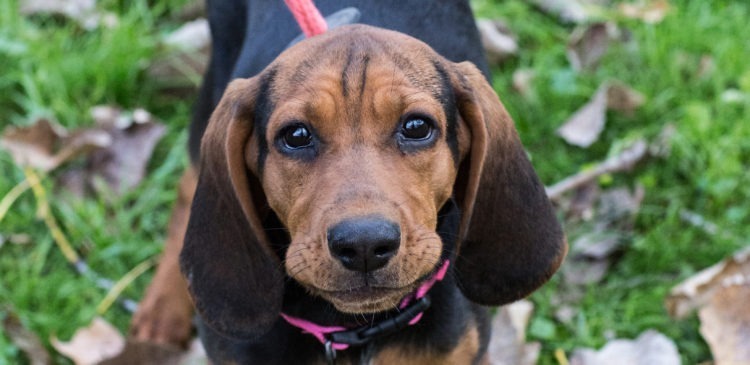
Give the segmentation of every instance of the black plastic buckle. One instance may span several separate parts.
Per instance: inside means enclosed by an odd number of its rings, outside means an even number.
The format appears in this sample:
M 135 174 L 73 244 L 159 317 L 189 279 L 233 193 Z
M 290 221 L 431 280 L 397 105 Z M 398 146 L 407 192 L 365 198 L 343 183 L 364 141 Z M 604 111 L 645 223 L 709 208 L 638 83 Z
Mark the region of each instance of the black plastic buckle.
M 327 337 L 326 349 L 330 342 L 346 344 L 357 346 L 365 344 L 376 338 L 391 334 L 409 326 L 409 323 L 421 313 L 428 309 L 431 303 L 428 296 L 424 296 L 407 307 L 393 318 L 386 319 L 381 322 L 374 325 L 367 325 L 351 330 L 330 333 Z M 326 351 L 328 356 L 328 349 Z
M 337 349 L 333 348 L 333 344 L 331 340 L 327 340 L 324 345 L 325 347 L 325 352 L 327 363 L 329 365 L 333 365 L 335 364 L 336 356 L 336 350 Z

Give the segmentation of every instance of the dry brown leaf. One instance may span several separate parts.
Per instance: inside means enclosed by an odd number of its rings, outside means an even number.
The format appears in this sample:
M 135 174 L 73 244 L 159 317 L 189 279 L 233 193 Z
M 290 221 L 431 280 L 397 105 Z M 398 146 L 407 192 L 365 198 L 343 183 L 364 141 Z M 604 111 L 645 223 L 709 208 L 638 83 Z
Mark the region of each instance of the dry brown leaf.
M 119 354 L 125 346 L 125 339 L 116 328 L 101 318 L 99 317 L 93 319 L 89 326 L 78 330 L 69 342 L 64 342 L 60 341 L 56 338 L 51 338 L 51 344 L 57 351 L 70 359 L 77 365 L 93 365 Z
M 649 330 L 640 335 L 636 340 L 626 340 L 618 339 L 611 341 L 604 346 L 601 350 L 597 351 L 590 349 L 576 349 L 570 360 L 570 365 L 652 365 L 656 364 L 663 365 L 680 365 L 681 361 L 676 346 L 673 341 L 657 331 Z
M 112 141 L 108 146 L 96 150 L 88 156 L 85 167 L 66 171 L 59 179 L 59 184 L 63 186 L 69 191 L 82 195 L 92 190 L 96 191 L 103 189 L 120 194 L 137 185 L 145 175 L 146 166 L 156 145 L 166 130 L 165 126 L 155 121 L 151 114 L 139 108 L 131 113 L 124 112 L 119 109 L 108 106 L 99 106 L 92 109 L 92 114 L 97 125 L 97 129 L 107 134 Z M 106 188 L 102 187 L 102 183 L 106 184 Z
M 570 63 L 574 70 L 579 71 L 583 70 L 588 71 L 595 69 L 601 58 L 607 51 L 612 40 L 617 37 L 618 29 L 613 23 L 606 23 L 600 22 L 591 24 L 585 27 L 581 27 L 576 29 L 571 36 L 567 46 L 567 56 Z
M 548 197 L 553 201 L 558 200 L 567 192 L 578 188 L 593 181 L 595 179 L 604 174 L 630 170 L 649 153 L 649 146 L 645 140 L 639 139 L 622 149 L 618 154 L 613 156 L 589 169 L 581 171 L 558 182 L 546 189 Z
M 735 278 L 734 283 L 717 289 L 708 305 L 699 311 L 699 316 L 701 323 L 700 332 L 708 343 L 713 355 L 715 365 L 735 365 L 750 364 L 750 305 L 750 275 Z
M 672 289 L 666 300 L 666 306 L 669 314 L 675 318 L 684 318 L 695 310 L 709 303 L 716 294 L 717 291 L 726 286 L 736 282 L 740 278 L 746 278 L 750 277 L 750 247 L 748 247 L 717 264 L 701 271 L 681 283 Z
M 618 82 L 610 82 L 607 91 L 607 109 L 618 111 L 630 116 L 634 113 L 636 109 L 643 105 L 645 101 L 645 96 L 622 83 Z
M 619 251 L 624 240 L 630 233 L 637 213 L 645 193 L 644 187 L 638 186 L 632 194 L 627 188 L 618 188 L 603 192 L 598 197 L 598 206 L 594 210 L 590 224 L 591 228 L 571 241 L 570 253 L 562 271 L 564 282 L 571 285 L 586 285 L 598 282 L 605 276 L 611 264 L 612 256 Z
M 607 97 L 607 88 L 606 84 L 602 84 L 592 98 L 569 118 L 556 132 L 570 144 L 585 148 L 596 142 L 604 127 L 606 119 Z
M 47 172 L 53 170 L 69 160 L 98 148 L 107 146 L 113 142 L 107 133 L 97 130 L 81 130 L 70 133 L 60 126 L 46 119 L 39 119 L 29 127 L 19 127 L 11 126 L 6 128 L 0 141 L 0 145 L 10 153 L 16 163 L 20 166 L 29 166 Z
M 533 304 L 527 300 L 521 300 L 499 308 L 492 321 L 492 337 L 488 349 L 489 358 L 492 365 L 536 365 L 541 346 L 538 342 L 530 343 L 525 343 L 526 329 L 533 311 Z
M 97 123 L 112 135 L 112 144 L 106 148 L 95 151 L 91 156 L 89 167 L 89 171 L 93 174 L 102 176 L 114 192 L 121 193 L 137 185 L 144 178 L 146 166 L 157 143 L 165 133 L 166 128 L 163 124 L 157 123 L 149 113 L 142 109 L 137 109 L 129 116 L 120 113 L 116 118 L 96 119 Z
M 626 85 L 616 81 L 607 81 L 602 83 L 589 101 L 580 108 L 556 131 L 568 144 L 586 148 L 598 140 L 600 134 L 603 130 L 606 122 L 606 112 L 610 109 L 620 111 L 629 114 L 643 104 L 645 98 L 639 93 L 633 90 Z
M 668 0 L 640 0 L 639 1 L 627 3 L 621 3 L 619 6 L 619 11 L 626 17 L 638 19 L 650 24 L 660 23 L 670 11 L 670 5 Z
M 505 23 L 499 20 L 481 19 L 477 19 L 477 25 L 481 39 L 482 44 L 486 52 L 488 60 L 492 63 L 499 63 L 511 56 L 515 55 L 518 51 L 518 46 L 515 35 L 511 31 Z
M 603 193 L 599 202 L 598 214 L 601 216 L 600 221 L 611 227 L 617 226 L 617 227 L 629 229 L 632 221 L 639 211 L 645 194 L 645 190 L 642 185 L 637 185 L 632 193 L 628 188 L 617 188 L 611 189 Z
M 27 357 L 31 365 L 45 365 L 51 363 L 49 354 L 40 340 L 37 335 L 25 327 L 14 313 L 11 312 L 6 315 L 2 322 L 2 333 L 9 337 L 13 344 L 19 348 Z

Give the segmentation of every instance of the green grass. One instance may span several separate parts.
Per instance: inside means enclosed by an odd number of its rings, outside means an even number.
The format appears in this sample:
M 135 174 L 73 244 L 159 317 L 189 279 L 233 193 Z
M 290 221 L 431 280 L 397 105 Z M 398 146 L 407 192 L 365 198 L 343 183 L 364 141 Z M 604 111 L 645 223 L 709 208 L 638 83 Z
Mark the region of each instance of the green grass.
M 558 277 L 532 297 L 537 306 L 529 338 L 543 342 L 542 364 L 557 364 L 552 352 L 584 346 L 601 347 L 611 336 L 631 338 L 652 327 L 675 340 L 686 365 L 711 359 L 709 351 L 698 333 L 697 318 L 675 321 L 667 317 L 662 301 L 673 285 L 746 245 L 750 236 L 750 176 L 747 171 L 750 155 L 750 50 L 749 3 L 742 0 L 706 1 L 672 0 L 673 12 L 660 23 L 651 26 L 635 20 L 615 19 L 631 32 L 631 44 L 612 47 L 595 72 L 577 73 L 571 70 L 565 57 L 565 45 L 573 26 L 562 24 L 520 0 L 478 0 L 474 3 L 478 15 L 504 18 L 519 37 L 521 54 L 494 70 L 495 87 L 517 123 L 520 134 L 543 181 L 549 185 L 605 157 L 614 146 L 641 136 L 653 140 L 667 123 L 676 126 L 670 157 L 649 160 L 632 171 L 601 182 L 604 187 L 644 185 L 646 196 L 624 251 L 602 283 L 587 288 L 573 321 L 567 325 L 554 320 L 554 297 L 561 284 Z M 100 7 L 119 14 L 119 26 L 88 31 L 58 17 L 21 17 L 15 0 L 0 0 L 0 127 L 27 124 L 37 116 L 50 116 L 69 128 L 90 125 L 89 107 L 105 103 L 129 108 L 144 107 L 163 119 L 170 129 L 157 148 L 146 179 L 124 197 L 76 200 L 56 191 L 51 177 L 44 180 L 55 216 L 76 249 L 99 276 L 117 280 L 131 268 L 159 253 L 177 180 L 187 161 L 185 142 L 191 100 L 162 94 L 159 81 L 148 78 L 144 70 L 161 52 L 158 37 L 180 24 L 172 17 L 184 0 L 101 1 Z M 0 234 L 26 233 L 32 241 L 24 246 L 6 243 L 0 248 L 0 318 L 15 312 L 23 323 L 46 341 L 51 335 L 65 339 L 91 319 L 105 294 L 90 278 L 76 275 L 58 250 L 45 224 L 36 218 L 35 198 L 27 191 L 0 224 Z M 644 94 L 648 100 L 632 117 L 610 112 L 603 137 L 587 150 L 568 145 L 555 135 L 556 128 L 590 97 L 602 81 L 618 79 Z M 23 173 L 3 151 L 0 156 L 0 198 L 24 179 Z M 511 75 L 517 67 L 535 71 L 532 97 L 523 97 L 511 89 Z M 694 211 L 720 227 L 721 233 L 712 235 L 681 220 L 681 211 Z M 24 358 L 4 333 L 0 332 L 0 363 L 17 363 Z M 103 316 L 125 332 L 130 314 L 114 306 Z M 139 299 L 154 270 L 126 289 L 124 296 Z M 714 60 L 713 72 L 699 77 L 700 62 L 705 55 Z M 745 94 L 743 101 L 724 102 L 721 95 L 732 88 Z M 67 362 L 57 355 L 55 362 Z

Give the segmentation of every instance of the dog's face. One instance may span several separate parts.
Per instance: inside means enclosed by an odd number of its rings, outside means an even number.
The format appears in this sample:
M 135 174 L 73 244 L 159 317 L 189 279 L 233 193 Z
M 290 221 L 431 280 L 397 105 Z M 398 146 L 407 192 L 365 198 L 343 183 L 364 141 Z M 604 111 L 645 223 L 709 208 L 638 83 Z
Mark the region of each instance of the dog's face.
M 262 73 L 250 79 L 232 81 L 214 114 L 202 141 L 200 175 L 181 260 L 197 308 L 207 324 L 226 335 L 246 338 L 261 335 L 277 320 L 283 295 L 284 267 L 286 275 L 346 313 L 371 313 L 393 309 L 430 274 L 450 250 L 455 257 L 454 274 L 465 297 L 482 304 L 502 304 L 524 296 L 550 278 L 566 252 L 564 238 L 543 189 L 525 154 L 509 116 L 482 75 L 472 64 L 448 62 L 423 43 L 404 34 L 366 26 L 346 26 L 304 41 L 287 50 Z M 267 240 L 261 221 L 271 208 L 292 238 L 283 257 L 278 257 Z M 443 242 L 437 232 L 440 211 L 452 197 L 461 209 L 460 229 L 447 235 L 455 242 Z
M 451 196 L 458 166 L 458 134 L 465 139 L 465 127 L 457 128 L 455 116 L 449 123 L 449 113 L 455 114 L 455 107 L 446 106 L 445 100 L 453 100 L 449 80 L 436 54 L 416 40 L 397 34 L 360 34 L 343 32 L 320 40 L 312 39 L 281 55 L 269 69 L 274 77 L 268 79 L 267 97 L 272 106 L 264 133 L 250 140 L 246 147 L 247 167 L 261 178 L 267 201 L 289 232 L 291 239 L 284 262 L 287 274 L 316 294 L 331 302 L 342 312 L 367 313 L 392 309 L 436 267 L 442 254 L 442 243 L 436 232 L 438 211 Z M 259 145 L 268 146 L 263 161 L 258 160 Z

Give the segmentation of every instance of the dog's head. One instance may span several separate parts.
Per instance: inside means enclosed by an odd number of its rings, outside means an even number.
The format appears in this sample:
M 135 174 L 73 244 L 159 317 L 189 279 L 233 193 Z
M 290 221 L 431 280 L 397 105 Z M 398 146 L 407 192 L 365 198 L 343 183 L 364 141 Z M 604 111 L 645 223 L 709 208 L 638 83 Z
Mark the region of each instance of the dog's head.
M 454 273 L 466 298 L 481 304 L 498 305 L 517 300 L 537 288 L 555 272 L 567 250 L 564 238 L 544 190 L 526 156 L 512 122 L 490 85 L 472 64 L 448 62 L 422 42 L 399 33 L 360 25 L 343 27 L 298 43 L 278 57 L 265 71 L 253 78 L 232 81 L 212 117 L 201 146 L 200 176 L 181 260 L 197 310 L 208 325 L 226 335 L 247 338 L 263 334 L 277 320 L 282 301 L 285 274 L 344 313 L 372 313 L 392 309 L 439 265 L 442 257 L 457 255 Z M 290 234 L 284 257 L 278 257 L 265 235 L 262 218 L 274 213 Z M 461 211 L 460 229 L 446 236 L 456 240 L 445 245 L 436 231 L 440 212 L 454 198 Z

